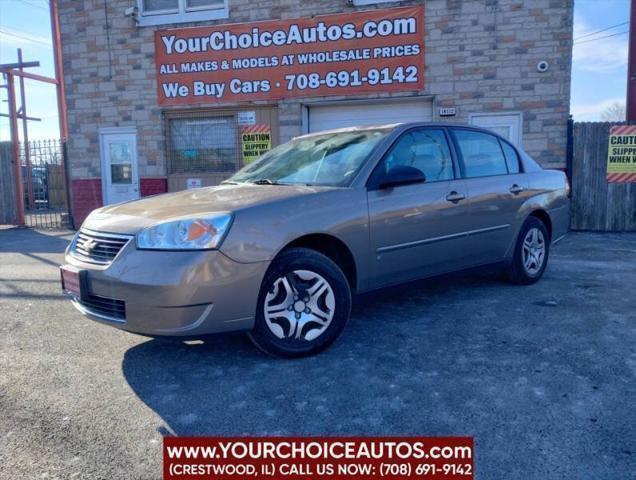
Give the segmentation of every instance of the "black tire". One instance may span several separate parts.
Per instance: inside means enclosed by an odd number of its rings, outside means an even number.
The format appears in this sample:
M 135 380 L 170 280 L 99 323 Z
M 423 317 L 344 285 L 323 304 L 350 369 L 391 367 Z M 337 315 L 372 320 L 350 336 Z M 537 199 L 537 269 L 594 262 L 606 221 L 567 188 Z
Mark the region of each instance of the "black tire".
M 505 272 L 506 276 L 510 282 L 521 285 L 527 285 L 535 283 L 541 278 L 547 266 L 549 256 L 550 242 L 550 238 L 546 226 L 541 220 L 533 216 L 529 216 L 526 220 L 520 230 L 515 246 L 513 257 L 511 263 L 506 267 Z M 545 251 L 541 265 L 536 271 L 529 271 L 524 264 L 524 242 L 529 232 L 535 228 L 541 233 L 545 247 Z
M 340 335 L 349 319 L 351 307 L 351 290 L 346 277 L 336 263 L 326 256 L 314 250 L 303 248 L 292 248 L 282 252 L 271 264 L 262 283 L 258 298 L 254 329 L 248 334 L 253 343 L 267 354 L 283 357 L 301 357 L 316 354 L 330 346 Z M 268 325 L 265 316 L 266 301 L 268 294 L 277 291 L 274 283 L 298 270 L 312 272 L 319 275 L 327 282 L 333 293 L 334 306 L 331 320 L 326 328 L 314 339 L 279 338 Z M 286 334 L 292 331 L 290 325 L 287 333 L 281 327 L 281 333 Z M 283 318 L 282 325 L 287 326 Z M 300 280 L 297 276 L 294 281 Z

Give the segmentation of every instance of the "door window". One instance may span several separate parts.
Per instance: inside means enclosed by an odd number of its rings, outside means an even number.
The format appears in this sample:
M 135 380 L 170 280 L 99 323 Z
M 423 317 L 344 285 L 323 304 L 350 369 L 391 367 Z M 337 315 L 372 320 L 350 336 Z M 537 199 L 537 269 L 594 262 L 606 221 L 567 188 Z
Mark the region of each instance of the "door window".
M 463 160 L 465 176 L 469 178 L 499 175 L 507 174 L 508 172 L 504 155 L 498 139 L 494 136 L 480 132 L 461 129 L 456 129 L 454 132 L 461 155 Z
M 426 182 L 432 182 L 450 180 L 454 178 L 452 160 L 444 132 L 440 129 L 423 129 L 406 132 L 393 147 L 383 162 L 383 174 L 397 166 L 409 166 L 419 169 L 425 176 Z
M 132 166 L 133 158 L 130 143 L 126 142 L 113 142 L 109 144 L 109 154 L 111 174 L 111 182 L 114 184 L 132 184 Z
M 511 137 L 511 126 L 507 125 L 496 125 L 494 126 L 488 127 L 488 129 L 498 134 L 504 138 L 510 139 Z
M 469 117 L 469 124 L 490 130 L 500 135 L 507 140 L 516 145 L 521 145 L 522 129 L 522 118 L 520 113 L 515 113 L 505 112 L 507 113 L 492 114 L 494 113 L 472 114 Z
M 515 174 L 520 172 L 520 164 L 518 155 L 515 149 L 508 143 L 502 140 L 501 143 L 505 157 L 509 173 Z

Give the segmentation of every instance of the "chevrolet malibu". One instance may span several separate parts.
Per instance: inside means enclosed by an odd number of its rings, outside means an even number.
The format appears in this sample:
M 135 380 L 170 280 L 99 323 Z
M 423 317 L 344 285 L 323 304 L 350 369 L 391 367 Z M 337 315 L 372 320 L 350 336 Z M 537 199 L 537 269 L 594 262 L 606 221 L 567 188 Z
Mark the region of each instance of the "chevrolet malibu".
M 343 129 L 299 137 L 268 152 L 218 186 L 166 194 L 101 208 L 91 213 L 67 249 L 65 263 L 61 268 L 62 286 L 79 312 L 97 321 L 132 332 L 152 336 L 196 337 L 220 332 L 245 331 L 261 350 L 279 356 L 302 356 L 322 351 L 341 334 L 350 316 L 352 295 L 435 275 L 493 264 L 501 266 L 511 282 L 528 285 L 539 280 L 546 268 L 551 244 L 566 233 L 569 222 L 569 185 L 563 172 L 542 169 L 527 153 L 492 132 L 472 127 L 442 124 L 401 124 L 385 126 Z

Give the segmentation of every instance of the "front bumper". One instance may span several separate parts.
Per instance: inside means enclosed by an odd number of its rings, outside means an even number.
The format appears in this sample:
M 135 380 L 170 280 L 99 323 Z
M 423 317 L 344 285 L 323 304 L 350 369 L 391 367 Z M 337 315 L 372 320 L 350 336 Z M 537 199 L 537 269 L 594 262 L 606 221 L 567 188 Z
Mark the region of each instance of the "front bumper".
M 86 272 L 85 287 L 91 297 L 123 302 L 125 306 L 125 316 L 112 316 L 76 298 L 72 299 L 74 306 L 84 315 L 96 321 L 129 331 L 152 336 L 192 336 L 232 331 L 250 330 L 253 326 L 259 289 L 269 262 L 247 263 L 237 263 L 219 251 L 194 251 L 172 252 L 137 250 L 134 241 L 129 241 L 110 265 L 102 266 L 86 263 L 67 252 L 65 259 L 67 263 Z

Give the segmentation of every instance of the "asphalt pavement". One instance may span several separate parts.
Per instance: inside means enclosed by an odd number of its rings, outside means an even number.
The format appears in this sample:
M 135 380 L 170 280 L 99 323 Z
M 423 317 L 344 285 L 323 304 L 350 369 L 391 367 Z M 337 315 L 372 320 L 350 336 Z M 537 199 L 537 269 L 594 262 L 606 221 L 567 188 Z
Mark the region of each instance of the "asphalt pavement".
M 477 479 L 628 479 L 636 470 L 636 234 L 571 233 L 554 248 L 544 279 L 530 287 L 511 286 L 492 273 L 457 275 L 425 281 L 359 298 L 345 333 L 331 349 L 316 357 L 290 361 L 265 357 L 242 335 L 216 337 L 186 343 L 145 338 L 100 325 L 82 317 L 60 293 L 58 266 L 72 233 L 3 228 L 0 237 L 0 478 L 156 479 L 161 477 L 161 442 L 164 435 L 468 435 L 475 437 L 475 467 Z

